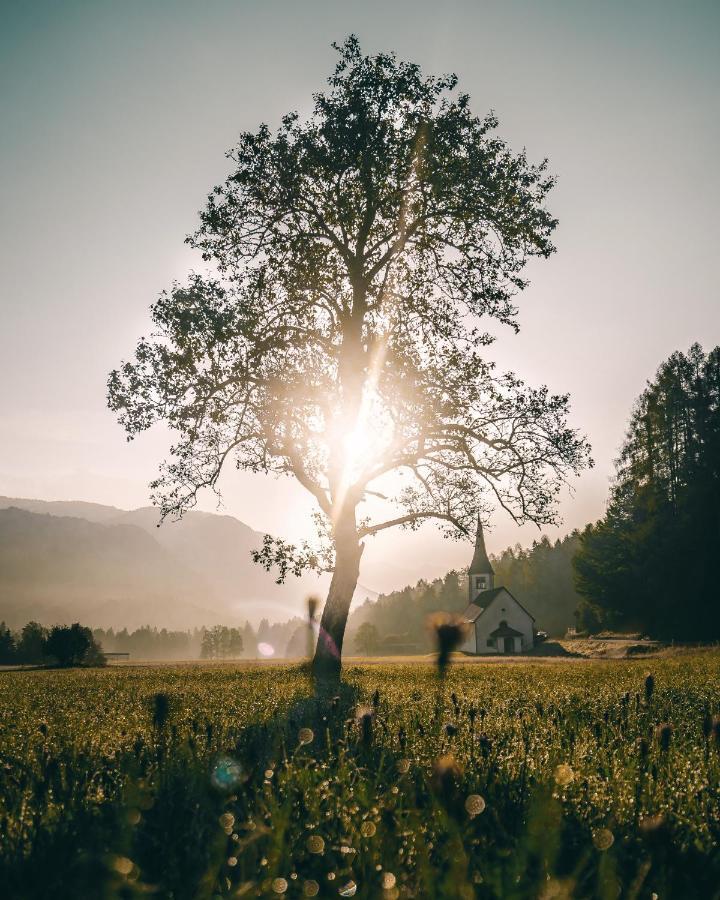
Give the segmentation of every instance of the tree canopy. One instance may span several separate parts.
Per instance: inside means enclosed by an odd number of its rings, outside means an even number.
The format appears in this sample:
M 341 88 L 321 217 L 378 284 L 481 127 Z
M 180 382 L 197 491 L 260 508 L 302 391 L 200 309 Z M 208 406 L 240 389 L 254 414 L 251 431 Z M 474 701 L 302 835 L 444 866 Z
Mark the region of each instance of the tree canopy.
M 154 488 L 164 514 L 182 514 L 203 487 L 215 487 L 226 461 L 248 471 L 294 476 L 317 501 L 320 543 L 296 548 L 269 537 L 257 559 L 268 567 L 277 566 L 280 579 L 309 565 L 334 571 L 317 653 L 339 660 L 348 608 L 356 583 L 364 539 L 393 526 L 415 527 L 432 519 L 451 537 L 471 534 L 474 517 L 499 505 L 519 522 L 553 522 L 556 496 L 564 480 L 588 462 L 588 447 L 567 424 L 568 397 L 528 387 L 511 374 L 498 374 L 482 353 L 493 338 L 490 321 L 517 328 L 516 294 L 527 285 L 521 273 L 529 258 L 550 256 L 556 222 L 544 205 L 553 183 L 545 161 L 535 165 L 495 136 L 496 116 L 475 117 L 454 75 L 434 77 L 388 53 L 364 56 L 354 36 L 338 47 L 339 61 L 307 119 L 288 113 L 274 133 L 267 125 L 242 136 L 230 155 L 232 174 L 211 192 L 198 229 L 188 240 L 212 269 L 164 292 L 151 309 L 156 335 L 139 343 L 134 357 L 109 376 L 110 404 L 131 436 L 163 419 L 179 436 Z
M 619 458 L 606 515 L 582 534 L 581 547 L 575 561 L 578 587 L 586 600 L 583 613 L 585 624 L 594 627 L 639 628 L 657 637 L 712 641 L 720 637 L 720 609 L 717 604 L 716 568 L 720 553 L 720 346 L 706 354 L 697 343 L 687 353 L 677 352 L 663 363 L 636 403 Z

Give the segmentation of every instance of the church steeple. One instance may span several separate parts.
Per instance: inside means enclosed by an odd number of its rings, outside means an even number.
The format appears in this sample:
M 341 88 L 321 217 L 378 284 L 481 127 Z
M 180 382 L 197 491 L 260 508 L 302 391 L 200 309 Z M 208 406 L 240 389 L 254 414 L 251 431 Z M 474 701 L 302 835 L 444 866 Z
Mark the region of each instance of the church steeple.
M 485 591 L 492 590 L 494 586 L 494 572 L 486 551 L 484 536 L 480 515 L 478 514 L 474 555 L 469 568 L 469 597 L 470 603 L 476 602 L 479 594 Z

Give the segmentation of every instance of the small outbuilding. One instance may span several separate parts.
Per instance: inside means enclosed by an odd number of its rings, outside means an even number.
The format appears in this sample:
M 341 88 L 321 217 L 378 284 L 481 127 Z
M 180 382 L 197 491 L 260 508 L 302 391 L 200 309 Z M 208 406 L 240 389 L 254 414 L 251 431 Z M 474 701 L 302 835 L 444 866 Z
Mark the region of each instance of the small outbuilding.
M 469 625 L 468 634 L 460 649 L 470 654 L 515 654 L 528 651 L 534 646 L 536 630 L 534 618 L 505 587 L 494 587 L 494 572 L 486 551 L 481 521 L 478 517 L 475 551 L 469 570 L 469 605 L 462 615 Z

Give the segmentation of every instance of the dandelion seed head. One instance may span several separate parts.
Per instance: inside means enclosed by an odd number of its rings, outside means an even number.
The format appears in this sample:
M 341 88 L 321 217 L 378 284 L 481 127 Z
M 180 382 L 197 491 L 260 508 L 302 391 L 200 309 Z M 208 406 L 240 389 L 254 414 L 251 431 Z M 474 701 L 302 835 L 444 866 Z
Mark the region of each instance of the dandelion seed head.
M 468 814 L 472 817 L 474 817 L 480 814 L 485 810 L 486 804 L 482 796 L 475 794 L 473 794 L 468 796 L 465 802 L 465 808 Z
M 601 851 L 607 850 L 614 844 L 614 837 L 611 831 L 605 828 L 601 828 L 593 832 L 593 843 L 596 848 Z
M 306 846 L 309 852 L 315 854 L 321 854 L 324 852 L 325 842 L 321 836 L 317 835 L 312 835 L 308 838 Z
M 241 765 L 235 760 L 227 756 L 221 756 L 216 759 L 210 777 L 211 782 L 216 789 L 227 792 L 231 791 L 241 783 L 243 779 L 243 771 Z
M 133 871 L 134 863 L 129 858 L 122 856 L 116 856 L 112 861 L 112 867 L 119 875 L 128 876 Z
M 141 814 L 139 809 L 135 808 L 132 808 L 127 811 L 126 817 L 127 823 L 133 826 L 136 825 L 140 822 L 141 818 Z
M 314 733 L 312 729 L 304 727 L 299 730 L 298 735 L 298 739 L 300 744 L 307 744 L 311 743 L 314 739 Z

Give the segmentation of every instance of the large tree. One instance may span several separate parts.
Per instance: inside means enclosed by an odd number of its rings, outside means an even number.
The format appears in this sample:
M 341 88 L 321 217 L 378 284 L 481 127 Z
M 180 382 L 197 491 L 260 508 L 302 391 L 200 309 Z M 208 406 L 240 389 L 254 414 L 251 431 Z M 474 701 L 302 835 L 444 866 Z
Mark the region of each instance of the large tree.
M 552 522 L 560 483 L 587 462 L 587 445 L 566 425 L 567 397 L 527 387 L 511 374 L 499 375 L 484 357 L 490 319 L 517 329 L 514 295 L 527 285 L 520 273 L 530 257 L 551 255 L 554 221 L 544 204 L 553 182 L 544 162 L 534 165 L 495 136 L 496 118 L 472 115 L 468 95 L 456 92 L 456 76 L 425 77 L 417 65 L 398 61 L 392 53 L 365 57 L 353 36 L 338 49 L 340 60 L 306 120 L 288 113 L 275 133 L 265 125 L 242 136 L 229 155 L 233 172 L 210 195 L 198 231 L 187 240 L 211 266 L 210 275 L 195 275 L 161 295 L 151 310 L 157 333 L 140 341 L 134 358 L 109 376 L 110 404 L 131 436 L 163 419 L 179 436 L 153 488 L 163 515 L 178 515 L 194 504 L 198 490 L 215 486 L 226 461 L 248 471 L 293 476 L 316 499 L 321 546 L 292 547 L 269 537 L 256 559 L 283 577 L 308 565 L 333 571 L 316 653 L 316 669 L 338 673 L 348 609 L 357 581 L 364 540 L 394 526 L 413 527 L 433 519 L 451 536 L 472 534 L 476 514 L 500 505 L 518 521 Z

